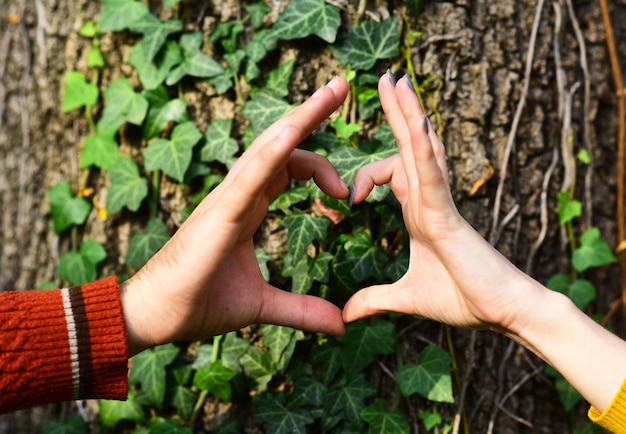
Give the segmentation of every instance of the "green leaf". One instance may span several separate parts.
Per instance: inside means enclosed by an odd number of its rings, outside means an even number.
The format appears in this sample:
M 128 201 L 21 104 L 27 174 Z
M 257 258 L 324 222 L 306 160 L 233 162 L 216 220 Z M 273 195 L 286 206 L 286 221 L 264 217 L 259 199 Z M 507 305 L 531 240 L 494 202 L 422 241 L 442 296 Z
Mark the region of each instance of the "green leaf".
M 385 275 L 384 269 L 387 264 L 388 259 L 381 247 L 375 245 L 370 235 L 365 230 L 361 230 L 354 233 L 353 237 L 343 245 L 345 246 L 347 259 L 353 262 L 352 275 L 357 283 L 361 283 L 371 277 L 380 281 L 384 280 Z
M 278 224 L 287 228 L 288 232 L 287 242 L 289 251 L 293 259 L 297 261 L 305 254 L 308 247 L 313 241 L 317 240 L 321 241 L 325 240 L 330 220 L 326 218 L 320 218 L 307 214 L 301 213 L 297 213 L 286 218 Z
M 260 2 L 244 6 L 247 12 L 248 12 L 253 29 L 258 29 L 263 24 L 263 20 L 266 15 L 272 10 L 267 4 Z
M 181 0 L 164 0 L 164 6 L 171 8 L 172 8 L 179 4 Z
M 94 165 L 102 169 L 107 170 L 119 159 L 119 152 L 118 145 L 114 135 L 107 132 L 99 132 L 95 135 L 91 135 L 85 139 L 84 147 L 80 155 L 80 168 L 87 168 Z
M 170 140 L 162 139 L 157 139 L 144 150 L 145 167 L 147 171 L 161 170 L 171 177 L 182 183 L 184 175 L 191 162 L 193 146 L 199 141 L 202 136 L 193 122 L 189 121 L 178 125 L 174 128 Z
M 181 420 L 177 419 L 161 420 L 159 417 L 159 421 L 155 424 L 150 426 L 149 434 L 193 434 L 191 428 L 181 425 Z M 139 434 L 136 429 L 132 434 Z M 151 422 L 155 420 L 156 418 L 152 418 Z
M 184 99 L 176 98 L 171 100 L 164 86 L 159 86 L 153 90 L 146 91 L 144 95 L 148 101 L 150 106 L 146 119 L 144 130 L 144 139 L 149 140 L 157 136 L 167 127 L 170 122 L 180 123 L 189 120 L 187 112 L 187 103 Z
M 280 372 L 284 372 L 288 365 L 294 352 L 297 341 L 304 339 L 304 332 L 287 327 L 272 325 L 261 325 L 261 331 L 263 338 L 263 343 L 268 349 L 274 363 Z
M 179 416 L 184 419 L 190 419 L 195 404 L 198 398 L 197 393 L 191 390 L 188 384 L 193 371 L 191 365 L 180 362 L 180 366 L 169 366 L 167 372 L 167 382 L 168 386 L 165 397 L 165 403 L 169 406 L 175 407 Z
M 414 364 L 407 364 L 400 368 L 397 375 L 397 381 L 399 385 L 401 393 L 405 396 L 409 396 L 415 393 L 418 393 L 431 401 L 440 402 L 454 402 L 452 387 L 452 382 L 449 367 L 452 359 L 449 353 L 438 347 L 434 346 L 429 346 L 420 352 L 420 361 L 418 365 Z
M 89 50 L 87 56 L 87 66 L 90 68 L 103 68 L 106 64 L 104 57 L 100 49 L 96 46 L 92 46 Z
M 141 268 L 170 238 L 168 231 L 164 223 L 159 218 L 154 218 L 148 222 L 147 228 L 145 233 L 138 233 L 134 234 L 129 243 L 129 247 L 125 259 L 127 267 L 137 269 Z
M 125 206 L 132 211 L 137 211 L 143 200 L 147 195 L 148 191 L 147 181 L 140 176 L 137 166 L 131 158 L 127 157 L 123 157 L 118 160 L 115 165 L 111 166 L 109 171 L 111 183 L 107 196 L 106 205 L 108 214 L 114 214 L 121 210 Z
M 112 31 L 113 32 L 120 31 L 128 28 L 149 13 L 147 7 L 141 2 L 130 0 L 103 0 L 100 14 L 100 18 L 98 31 L 101 33 Z
M 269 352 L 264 351 L 256 347 L 249 347 L 246 353 L 241 357 L 240 362 L 244 369 L 247 376 L 256 381 L 258 391 L 264 391 L 267 387 L 267 385 L 273 376 L 277 372 L 277 368 Z
M 106 259 L 107 254 L 103 246 L 98 242 L 94 240 L 86 239 L 81 245 L 79 250 L 80 254 L 92 264 L 97 265 Z
M 361 411 L 361 416 L 370 426 L 370 434 L 387 434 L 391 433 L 398 434 L 408 434 L 411 432 L 410 427 L 404 415 L 399 411 L 388 411 L 387 404 L 384 399 L 379 398 L 372 404 Z
M 307 294 L 314 282 L 313 276 L 309 272 L 315 262 L 307 255 L 303 255 L 294 265 L 291 253 L 285 256 L 285 262 L 280 274 L 284 277 L 292 277 L 291 292 L 299 294 Z
M 339 11 L 336 7 L 326 3 L 324 0 L 300 0 L 290 2 L 285 9 L 280 15 L 277 21 L 272 28 L 270 34 L 272 38 L 289 40 L 303 38 L 309 35 L 316 35 L 327 42 L 332 43 L 335 41 L 336 35 L 341 22 Z
M 293 410 L 286 407 L 280 402 L 272 396 L 261 397 L 256 400 L 257 408 L 255 413 L 255 417 L 267 423 L 267 427 L 266 432 L 277 434 L 306 434 L 306 425 L 313 423 L 314 419 L 304 410 Z
M 92 38 L 96 36 L 97 34 L 97 25 L 94 21 L 90 20 L 87 20 L 81 27 L 78 32 L 81 36 L 88 38 Z
M 349 66 L 356 70 L 366 70 L 372 68 L 378 59 L 389 59 L 398 55 L 399 40 L 398 23 L 396 18 L 391 18 L 384 21 L 365 21 L 358 26 L 350 28 L 347 36 L 337 40 L 336 44 L 330 47 L 332 52 L 340 61 L 345 66 Z
M 94 281 L 96 277 L 96 267 L 78 252 L 68 252 L 61 256 L 59 260 L 59 278 L 64 281 L 68 281 L 73 286 L 75 286 Z
M 420 418 L 428 431 L 429 431 L 436 426 L 442 424 L 442 419 L 440 414 L 436 412 L 432 412 L 427 410 L 423 410 L 420 415 Z
M 236 160 L 234 156 L 239 151 L 239 146 L 236 140 L 231 137 L 231 133 L 233 121 L 232 119 L 214 119 L 205 132 L 206 141 L 201 151 L 201 161 L 207 162 L 218 161 L 231 168 Z
M 141 125 L 146 115 L 148 107 L 148 103 L 142 95 L 134 92 L 129 80 L 125 78 L 120 78 L 111 84 L 105 92 L 105 105 L 102 117 L 97 127 L 105 130 L 112 129 L 116 129 L 126 122 L 137 125 Z
M 311 363 L 321 365 L 320 376 L 322 383 L 328 386 L 334 385 L 334 381 L 337 374 L 341 368 L 341 348 L 336 345 L 327 344 L 314 347 L 311 359 Z
M 589 152 L 585 149 L 581 149 L 577 154 L 577 156 L 578 160 L 585 164 L 590 164 L 591 160 Z
M 88 109 L 96 105 L 99 97 L 99 91 L 96 85 L 87 82 L 85 77 L 81 72 L 71 71 L 64 75 L 65 90 L 63 94 L 63 101 L 62 108 L 65 113 L 84 106 Z
M 591 267 L 599 267 L 618 262 L 607 243 L 601 238 L 600 230 L 596 227 L 592 227 L 583 233 L 580 239 L 581 246 L 573 252 L 572 259 L 572 264 L 576 271 L 582 272 Z
M 63 422 L 55 421 L 51 421 L 46 424 L 43 429 L 43 434 L 88 434 L 89 430 L 83 421 L 79 414 L 72 414 Z
M 331 121 L 331 125 L 336 131 L 338 136 L 345 139 L 349 139 L 354 133 L 361 131 L 361 126 L 357 123 L 347 123 L 345 119 L 341 117 L 337 117 L 332 123 Z
M 250 343 L 244 339 L 237 337 L 236 332 L 227 333 L 222 343 L 222 352 L 221 359 L 224 365 L 225 366 L 237 372 L 242 372 L 242 365 L 240 361 L 242 357 L 250 348 Z
M 265 88 L 272 91 L 279 96 L 284 97 L 288 95 L 289 91 L 288 87 L 293 71 L 296 62 L 296 58 L 293 58 L 285 62 L 281 63 L 279 67 L 269 72 L 265 84 Z
M 279 210 L 288 215 L 292 213 L 290 209 L 293 205 L 302 202 L 308 199 L 310 194 L 308 187 L 297 187 L 287 190 L 280 194 L 270 203 L 269 207 L 269 211 L 275 211 Z
M 130 27 L 131 31 L 143 34 L 142 46 L 145 58 L 150 63 L 166 41 L 168 36 L 173 33 L 179 32 L 184 28 L 181 20 L 170 20 L 162 22 L 152 14 L 148 14 L 140 20 L 133 23 Z
M 141 390 L 146 396 L 150 403 L 158 408 L 162 408 L 166 389 L 166 372 L 165 367 L 171 363 L 176 357 L 181 350 L 173 344 L 166 344 L 140 353 L 133 358 L 133 364 L 129 374 L 129 382 L 134 385 L 141 384 Z
M 175 84 L 186 75 L 205 78 L 219 75 L 224 72 L 223 68 L 214 60 L 202 52 L 200 48 L 202 43 L 203 34 L 199 32 L 184 34 L 180 40 L 180 46 L 182 50 L 182 55 L 183 59 L 181 63 L 170 72 L 166 80 L 166 85 L 171 85 Z
M 296 381 L 294 381 L 294 388 L 292 394 L 290 395 L 288 404 L 290 408 L 307 407 L 311 406 L 318 407 L 323 406 L 327 393 L 327 388 L 314 377 L 310 375 L 307 375 L 303 377 L 297 377 Z
M 147 90 L 151 90 L 156 88 L 164 82 L 170 71 L 173 67 L 181 62 L 182 58 L 178 44 L 172 41 L 167 41 L 155 55 L 152 60 L 148 60 L 145 55 L 142 40 L 133 46 L 129 55 L 128 62 L 131 65 L 137 70 L 139 78 L 143 86 Z
M 340 340 L 343 344 L 341 354 L 341 362 L 345 371 L 358 370 L 364 368 L 374 361 L 377 356 L 383 354 L 392 354 L 395 348 L 395 329 L 394 324 L 388 321 L 378 320 L 371 323 L 363 320 L 351 324 L 346 327 L 346 334 Z
M 137 402 L 137 391 L 133 390 L 130 390 L 126 401 L 112 400 L 99 400 L 99 413 L 100 419 L 104 427 L 111 428 L 113 427 L 122 420 L 127 420 L 139 423 L 143 422 L 145 419 L 145 415 L 141 404 Z
M 559 223 L 562 225 L 582 215 L 582 204 L 577 200 L 571 198 L 570 193 L 566 192 L 557 192 L 558 205 Z
M 210 368 L 200 368 L 196 373 L 194 377 L 194 385 L 200 389 L 208 391 L 221 400 L 226 402 L 230 402 L 232 390 L 229 381 L 236 375 L 236 371 L 230 369 L 224 366 L 219 359 L 211 364 Z
M 329 392 L 325 402 L 325 413 L 328 415 L 335 415 L 341 412 L 347 420 L 360 427 L 364 424 L 361 418 L 361 412 L 365 407 L 364 399 L 376 393 L 376 388 L 367 381 L 362 373 L 356 372 L 340 379 L 337 385 Z
M 265 90 L 251 92 L 251 98 L 247 101 L 242 110 L 242 114 L 250 121 L 255 135 L 259 135 L 274 122 L 283 116 L 292 109 L 292 106 L 271 91 Z
M 255 248 L 255 254 L 259 268 L 264 279 L 269 282 L 270 278 L 270 272 L 267 263 L 271 261 L 272 259 L 271 255 L 267 254 L 262 248 Z
M 61 181 L 50 189 L 48 193 L 48 198 L 50 206 L 51 215 L 53 220 L 55 233 L 59 234 L 68 228 L 73 225 L 80 225 L 85 222 L 91 210 L 91 204 L 83 198 L 77 197 L 73 197 L 70 185 L 65 181 Z
M 350 147 L 343 148 L 330 154 L 328 158 L 338 171 L 342 179 L 349 185 L 353 183 L 356 174 L 360 168 L 366 165 L 394 155 L 397 151 L 396 147 L 384 146 L 377 149 L 372 153 L 368 154 L 363 151 Z M 374 188 L 367 201 L 379 201 L 385 198 L 389 191 L 389 185 Z
M 409 253 L 407 249 L 403 249 L 398 254 L 393 262 L 391 262 L 385 266 L 384 273 L 393 283 L 398 280 L 407 272 L 409 263 Z
M 195 370 L 202 368 L 209 368 L 212 362 L 214 347 L 212 344 L 203 344 L 198 346 L 196 350 L 196 358 L 191 366 Z
M 563 274 L 556 274 L 549 279 L 546 285 L 549 289 L 562 293 L 572 300 L 579 309 L 584 310 L 590 302 L 596 299 L 596 291 L 594 285 L 589 281 L 582 279 L 577 279 L 572 282 L 571 283 L 569 277 Z

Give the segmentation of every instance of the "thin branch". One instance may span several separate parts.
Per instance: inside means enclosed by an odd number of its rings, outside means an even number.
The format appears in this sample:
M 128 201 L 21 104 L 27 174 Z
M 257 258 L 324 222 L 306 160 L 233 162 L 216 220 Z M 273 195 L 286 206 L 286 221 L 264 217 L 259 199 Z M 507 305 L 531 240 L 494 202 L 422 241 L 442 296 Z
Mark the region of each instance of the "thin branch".
M 626 239 L 626 205 L 625 201 L 626 187 L 626 90 L 623 83 L 621 70 L 617 53 L 607 0 L 600 0 L 602 15 L 605 29 L 607 46 L 611 63 L 616 93 L 618 97 L 618 133 L 617 144 L 618 148 L 617 165 L 617 246 Z M 621 289 L 624 320 L 626 324 L 626 250 L 618 253 L 621 275 Z
M 491 234 L 490 241 L 493 245 L 494 236 L 500 232 L 500 224 L 499 217 L 501 204 L 507 172 L 509 159 L 514 145 L 517 131 L 525 105 L 527 96 L 529 91 L 536 41 L 543 8 L 545 1 L 539 0 L 537 4 L 528 48 L 525 69 L 525 76 L 520 98 L 516 110 L 500 167 L 500 175 L 494 203 Z

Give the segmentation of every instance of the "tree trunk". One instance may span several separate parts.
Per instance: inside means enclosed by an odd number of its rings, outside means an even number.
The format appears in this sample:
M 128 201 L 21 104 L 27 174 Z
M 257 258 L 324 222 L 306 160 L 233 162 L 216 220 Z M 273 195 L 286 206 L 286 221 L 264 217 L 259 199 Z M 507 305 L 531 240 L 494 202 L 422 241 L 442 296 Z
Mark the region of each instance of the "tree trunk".
M 447 147 L 454 193 L 462 214 L 512 261 L 544 283 L 551 274 L 567 269 L 569 248 L 556 220 L 556 193 L 574 181 L 578 197 L 584 197 L 583 227 L 598 226 L 611 246 L 615 246 L 616 127 L 616 100 L 598 1 L 578 1 L 569 9 L 569 0 L 546 2 L 530 0 L 459 0 L 451 1 L 426 1 L 416 29 L 424 35 L 413 42 L 412 59 L 418 78 L 434 80 L 425 86 L 426 106 Z M 76 34 L 86 19 L 96 19 L 100 4 L 83 0 L 6 0 L 0 11 L 0 290 L 32 288 L 45 281 L 55 281 L 59 254 L 66 250 L 68 241 L 55 235 L 48 215 L 47 191 L 62 178 L 78 185 L 78 150 L 88 130 L 85 120 L 76 114 L 63 114 L 60 107 L 64 72 L 85 69 L 85 54 L 89 42 Z M 522 349 L 497 335 L 456 330 L 451 333 L 463 362 L 461 377 L 464 401 L 473 432 L 484 432 L 491 422 L 498 432 L 567 432 L 563 410 L 554 400 L 555 394 L 537 372 L 538 361 Z M 57 407 L 46 407 L 0 417 L 0 432 L 38 432 Z M 617 266 L 594 275 L 600 294 L 593 311 L 605 314 L 620 292 Z M 620 1 L 611 4 L 620 58 L 626 57 L 626 11 L 626 2 Z M 571 155 L 566 152 L 570 138 L 575 150 L 588 149 L 593 162 L 585 168 L 578 163 L 579 173 L 572 173 Z M 86 226 L 92 237 L 102 240 L 117 238 L 118 226 L 92 223 Z M 118 57 L 119 62 L 108 61 L 108 75 L 123 75 L 122 52 L 111 45 L 109 55 Z M 376 2 L 388 6 L 391 14 L 399 12 L 404 2 Z M 509 391 L 528 374 L 533 377 L 503 402 Z M 509 413 L 523 420 L 521 425 L 499 410 L 500 401 Z M 368 7 L 375 11 L 377 5 L 370 1 Z

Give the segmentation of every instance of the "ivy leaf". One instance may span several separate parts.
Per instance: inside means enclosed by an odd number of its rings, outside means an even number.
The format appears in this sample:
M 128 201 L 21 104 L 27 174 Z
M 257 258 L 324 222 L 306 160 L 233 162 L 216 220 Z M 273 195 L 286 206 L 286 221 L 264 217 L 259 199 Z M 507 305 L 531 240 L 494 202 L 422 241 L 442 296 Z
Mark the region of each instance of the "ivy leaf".
M 391 18 L 386 20 L 378 22 L 374 21 L 365 21 L 358 26 L 350 28 L 347 36 L 337 40 L 336 44 L 330 47 L 331 51 L 344 66 L 349 66 L 356 70 L 366 70 L 372 68 L 378 59 L 387 59 L 392 58 L 398 55 L 399 40 L 398 23 L 396 18 Z
M 270 278 L 270 272 L 267 263 L 272 260 L 271 254 L 269 255 L 261 248 L 255 248 L 255 254 L 259 268 L 264 279 L 269 282 Z
M 106 64 L 104 57 L 100 49 L 96 46 L 92 46 L 89 50 L 87 56 L 87 66 L 90 68 L 103 68 Z
M 165 397 L 166 381 L 166 372 L 165 367 L 171 363 L 176 357 L 181 350 L 173 344 L 167 344 L 143 351 L 134 357 L 134 362 L 129 374 L 129 379 L 130 383 L 136 385 L 141 384 L 141 389 L 151 404 L 161 409 Z
M 81 72 L 75 71 L 69 71 L 64 76 L 65 90 L 63 94 L 63 101 L 62 106 L 64 114 L 65 113 L 84 106 L 88 108 L 95 106 L 98 100 L 99 92 L 98 88 L 94 84 L 87 82 L 85 77 Z
M 99 416 L 104 427 L 111 428 L 118 424 L 122 420 L 127 420 L 139 423 L 143 422 L 146 417 L 144 413 L 142 405 L 137 400 L 137 390 L 130 390 L 126 401 L 112 400 L 99 400 Z
M 242 110 L 242 114 L 250 121 L 255 135 L 259 135 L 274 122 L 283 116 L 293 107 L 271 91 L 263 89 L 251 92 L 251 98 L 247 101 Z
M 360 427 L 364 424 L 360 415 L 365 406 L 364 399 L 376 393 L 376 388 L 367 381 L 362 373 L 357 372 L 341 378 L 335 388 L 330 390 L 326 399 L 325 413 L 328 415 L 336 415 L 342 413 L 346 419 Z
M 572 199 L 569 192 L 558 192 L 557 197 L 558 201 L 558 205 L 559 223 L 562 225 L 570 221 L 574 218 L 582 215 L 582 204 L 578 200 Z
M 106 205 L 108 214 L 115 214 L 125 206 L 132 211 L 137 211 L 143 200 L 147 195 L 148 191 L 147 181 L 140 176 L 136 163 L 129 157 L 123 157 L 118 160 L 116 164 L 111 167 L 109 171 L 111 183 L 107 196 Z
M 314 377 L 309 375 L 302 377 L 298 377 L 296 382 L 294 380 L 294 388 L 292 393 L 289 398 L 289 407 L 292 408 L 313 406 L 316 407 L 322 407 L 327 394 L 327 388 Z
M 309 35 L 313 34 L 318 36 L 327 42 L 332 43 L 335 41 L 336 35 L 341 22 L 341 18 L 338 9 L 322 0 L 300 0 L 296 2 L 290 2 L 285 9 L 280 15 L 277 21 L 272 28 L 270 34 L 272 38 L 289 40 L 303 38 Z
M 287 242 L 289 251 L 291 253 L 293 260 L 297 261 L 305 254 L 308 247 L 314 240 L 325 240 L 330 220 L 326 218 L 319 218 L 308 214 L 298 213 L 284 219 L 279 224 L 287 228 L 288 232 Z
M 196 350 L 196 357 L 192 365 L 191 364 L 192 369 L 197 370 L 203 367 L 205 368 L 209 368 L 212 362 L 213 354 L 214 349 L 213 344 L 203 344 L 198 346 Z
M 389 411 L 385 399 L 377 398 L 373 404 L 362 410 L 361 416 L 370 426 L 370 434 L 385 434 L 389 433 L 406 434 L 410 434 L 410 427 L 404 415 L 398 411 Z
M 110 131 L 98 131 L 96 135 L 91 135 L 85 139 L 84 147 L 80 155 L 80 168 L 87 168 L 94 165 L 102 169 L 107 170 L 119 159 L 119 153 L 118 144 L 115 138 L 115 133 Z
M 418 365 L 414 364 L 409 364 L 405 365 L 398 371 L 397 378 L 401 393 L 405 396 L 409 396 L 417 392 L 431 401 L 440 402 L 454 402 L 452 387 L 452 382 L 449 367 L 452 359 L 449 353 L 438 347 L 434 346 L 429 346 L 420 352 L 420 361 Z
M 607 243 L 601 238 L 600 230 L 596 227 L 592 227 L 584 232 L 580 239 L 581 246 L 573 252 L 572 259 L 572 264 L 576 271 L 582 272 L 591 267 L 597 267 L 606 265 L 617 262 L 617 260 Z
M 157 53 L 166 41 L 168 36 L 173 33 L 179 32 L 184 28 L 181 20 L 170 20 L 162 22 L 152 14 L 148 14 L 140 20 L 135 22 L 130 26 L 130 30 L 136 33 L 142 33 L 144 37 L 141 45 L 144 53 L 145 58 L 148 62 L 152 62 Z
M 291 292 L 299 294 L 307 294 L 313 284 L 314 279 L 309 272 L 314 262 L 308 255 L 304 255 L 294 265 L 291 253 L 285 256 L 285 262 L 280 274 L 284 277 L 292 277 Z
M 272 325 L 262 325 L 261 328 L 263 339 L 263 343 L 268 349 L 273 361 L 279 372 L 284 372 L 288 365 L 295 350 L 296 342 L 304 339 L 304 332 L 287 327 Z
M 162 85 L 153 90 L 146 91 L 144 95 L 148 101 L 150 106 L 146 119 L 144 130 L 144 139 L 149 140 L 159 135 L 167 126 L 171 122 L 183 122 L 189 120 L 187 112 L 187 102 L 183 99 L 178 98 L 170 99 L 166 89 Z
M 85 222 L 91 210 L 91 204 L 83 198 L 77 197 L 73 197 L 70 185 L 65 181 L 61 181 L 49 190 L 48 195 L 52 219 L 53 219 L 55 233 L 59 234 L 68 228 L 73 225 L 80 225 Z
M 336 345 L 331 345 L 327 343 L 327 344 L 315 347 L 311 357 L 311 363 L 321 365 L 320 375 L 320 379 L 324 385 L 331 386 L 329 385 L 334 385 L 334 381 L 337 374 L 341 368 L 341 348 Z
M 341 355 L 341 361 L 345 371 L 359 370 L 367 366 L 375 360 L 376 356 L 383 354 L 389 354 L 393 353 L 395 346 L 395 328 L 392 322 L 382 320 L 378 320 L 370 324 L 366 321 L 360 321 L 349 325 L 346 329 L 346 334 L 339 340 L 343 343 Z
M 331 125 L 336 131 L 338 136 L 345 139 L 349 139 L 354 133 L 361 131 L 361 126 L 357 123 L 347 123 L 345 119 L 341 117 L 337 117 L 332 123 L 331 121 Z
M 196 32 L 183 35 L 180 40 L 180 44 L 183 59 L 181 63 L 170 72 L 166 80 L 166 85 L 171 85 L 175 84 L 186 75 L 205 78 L 219 75 L 224 72 L 223 68 L 214 60 L 202 52 L 200 48 L 202 41 L 203 34 L 200 32 Z
M 266 15 L 272 10 L 267 4 L 260 2 L 244 6 L 250 17 L 251 24 L 253 29 L 258 29 L 263 24 L 263 20 Z
M 88 38 L 92 38 L 96 36 L 97 34 L 97 25 L 94 21 L 90 20 L 87 20 L 81 27 L 78 32 L 81 36 Z
M 230 369 L 224 366 L 219 359 L 211 364 L 210 368 L 200 368 L 195 374 L 193 382 L 195 386 L 202 390 L 208 391 L 224 402 L 230 402 L 232 390 L 229 381 L 236 375 L 236 371 Z
M 62 422 L 58 421 L 51 421 L 45 424 L 43 431 L 43 434 L 89 434 L 89 430 L 83 421 L 79 414 L 74 414 L 69 416 L 66 420 Z
M 266 80 L 265 87 L 267 89 L 282 97 L 288 96 L 289 92 L 288 86 L 296 62 L 296 58 L 293 58 L 285 62 L 281 63 L 279 67 L 269 72 Z
M 156 88 L 163 83 L 172 68 L 180 63 L 182 58 L 178 44 L 172 41 L 167 41 L 155 55 L 152 60 L 148 60 L 145 55 L 145 51 L 143 47 L 143 40 L 134 45 L 129 54 L 128 63 L 136 69 L 140 80 L 145 90 L 151 90 Z
M 267 432 L 278 434 L 306 434 L 306 425 L 313 423 L 314 419 L 304 410 L 295 410 L 285 407 L 279 400 L 272 396 L 267 397 L 261 397 L 256 400 L 257 408 L 255 413 L 255 417 L 267 423 Z
M 428 431 L 429 431 L 436 426 L 442 424 L 442 419 L 440 414 L 436 412 L 432 412 L 427 410 L 423 410 L 420 415 L 420 418 Z
M 134 234 L 129 243 L 129 247 L 125 259 L 127 267 L 135 269 L 139 269 L 169 240 L 170 236 L 164 223 L 159 218 L 154 218 L 149 221 L 145 233 L 138 233 Z
M 188 121 L 178 125 L 174 129 L 170 140 L 162 139 L 157 139 L 146 148 L 144 153 L 145 165 L 146 170 L 153 171 L 159 169 L 171 177 L 182 183 L 184 175 L 192 159 L 192 151 L 195 144 L 199 141 L 202 136 L 193 122 Z
M 243 356 L 250 348 L 250 343 L 244 339 L 238 337 L 234 331 L 230 333 L 227 333 L 222 343 L 222 354 L 221 359 L 224 365 L 225 366 L 237 372 L 242 372 L 242 365 L 240 361 Z
M 96 267 L 88 261 L 78 252 L 68 252 L 61 256 L 59 260 L 59 278 L 64 281 L 70 282 L 71 286 L 77 286 L 89 282 L 94 281 L 96 277 Z
M 241 357 L 240 362 L 244 369 L 247 376 L 256 381 L 258 391 L 265 391 L 270 380 L 277 371 L 277 367 L 273 361 L 271 355 L 267 352 L 255 347 L 249 347 L 245 354 Z
M 288 215 L 292 213 L 290 208 L 294 205 L 298 203 L 302 202 L 308 199 L 310 194 L 308 187 L 298 187 L 287 190 L 280 194 L 272 201 L 268 207 L 269 211 L 275 211 L 279 210 Z
M 231 133 L 233 121 L 232 119 L 214 119 L 205 132 L 205 137 L 206 141 L 201 151 L 201 161 L 207 162 L 218 161 L 231 168 L 236 160 L 234 156 L 239 151 L 239 146 L 236 140 L 231 137 Z
M 349 185 L 353 183 L 356 174 L 360 168 L 367 164 L 375 162 L 394 155 L 397 151 L 394 147 L 384 146 L 374 150 L 374 152 L 369 154 L 361 150 L 350 147 L 346 147 L 330 154 L 328 158 L 331 163 L 335 166 L 343 180 Z M 385 198 L 389 191 L 389 185 L 374 188 L 367 201 L 379 201 Z
M 102 33 L 111 31 L 114 32 L 120 31 L 128 28 L 138 20 L 149 14 L 148 8 L 143 3 L 132 0 L 103 0 L 100 16 L 98 31 Z
M 364 229 L 354 233 L 352 238 L 343 245 L 346 250 L 347 259 L 353 262 L 352 275 L 357 283 L 362 283 L 370 277 L 375 278 L 380 281 L 384 280 L 384 268 L 388 261 L 386 254 L 380 247 L 374 244 L 370 235 Z
M 105 92 L 105 99 L 106 103 L 101 120 L 98 125 L 99 128 L 105 130 L 119 128 L 123 123 L 128 122 L 137 125 L 141 125 L 146 115 L 148 107 L 148 103 L 142 95 L 135 92 L 129 80 L 125 78 L 120 78 L 110 85 Z
M 165 401 L 166 405 L 175 407 L 179 416 L 184 419 L 190 419 L 194 406 L 198 398 L 197 394 L 191 390 L 188 384 L 192 374 L 193 370 L 192 366 L 188 364 L 180 362 L 175 362 L 175 364 L 170 365 L 167 370 L 167 378 L 166 382 L 168 386 L 165 397 Z
M 391 262 L 385 266 L 384 273 L 392 282 L 399 280 L 407 272 L 409 264 L 409 253 L 407 249 L 402 249 L 398 254 L 393 262 Z
M 583 279 L 577 279 L 571 282 L 568 276 L 559 273 L 554 275 L 547 281 L 546 286 L 550 289 L 562 293 L 572 300 L 579 309 L 584 310 L 591 301 L 595 300 L 596 296 L 596 290 L 592 283 Z

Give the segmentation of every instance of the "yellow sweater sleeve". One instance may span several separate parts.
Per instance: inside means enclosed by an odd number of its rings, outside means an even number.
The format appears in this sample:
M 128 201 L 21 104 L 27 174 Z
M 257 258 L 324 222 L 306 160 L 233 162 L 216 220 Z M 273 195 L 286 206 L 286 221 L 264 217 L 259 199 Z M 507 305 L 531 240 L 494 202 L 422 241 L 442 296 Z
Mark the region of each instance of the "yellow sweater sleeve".
M 616 434 L 626 434 L 626 379 L 620 389 L 607 409 L 602 413 L 592 406 L 588 411 L 588 415 L 591 420 L 610 431 Z

